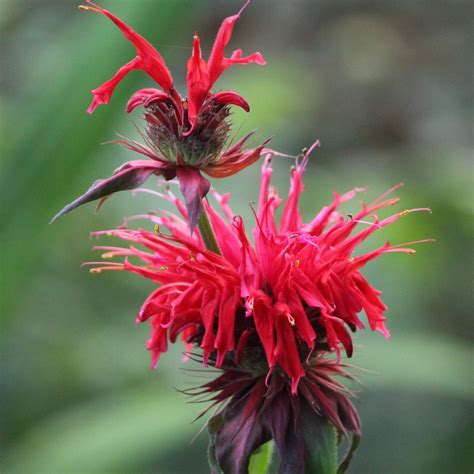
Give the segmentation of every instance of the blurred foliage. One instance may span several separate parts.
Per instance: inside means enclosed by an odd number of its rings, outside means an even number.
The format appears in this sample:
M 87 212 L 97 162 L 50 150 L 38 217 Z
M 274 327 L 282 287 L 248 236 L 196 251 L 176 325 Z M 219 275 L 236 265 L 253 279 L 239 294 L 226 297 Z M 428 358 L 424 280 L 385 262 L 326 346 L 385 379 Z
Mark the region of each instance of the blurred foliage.
M 431 206 L 433 215 L 410 215 L 369 243 L 374 246 L 386 237 L 395 243 L 435 236 L 437 244 L 419 246 L 417 256 L 390 255 L 368 267 L 366 274 L 384 292 L 392 338 L 388 343 L 379 334 L 359 334 L 353 363 L 372 372 L 362 375 L 366 387 L 357 402 L 363 421 L 363 438 L 350 471 L 354 473 L 464 473 L 472 471 L 471 279 L 472 187 L 471 143 L 472 95 L 469 33 L 472 8 L 469 2 L 321 0 L 317 2 L 254 0 L 237 26 L 231 46 L 265 52 L 268 66 L 237 68 L 223 77 L 217 87 L 238 89 L 252 104 L 252 113 L 234 112 L 236 131 L 258 128 L 261 136 L 274 136 L 273 147 L 292 155 L 319 137 L 323 142 L 307 173 L 303 209 L 308 218 L 337 191 L 368 185 L 373 198 L 401 180 L 406 184 L 398 193 L 405 208 Z M 136 138 L 133 122 L 140 123 L 139 113 L 130 120 L 122 111 L 130 92 L 152 84 L 144 74 L 133 73 L 119 86 L 110 105 L 99 109 L 92 117 L 85 114 L 90 90 L 110 77 L 134 52 L 110 23 L 97 15 L 79 13 L 73 0 L 3 0 L 0 4 L 0 26 L 2 30 L 1 157 L 1 287 L 2 473 L 128 473 L 135 472 L 186 473 L 206 472 L 205 434 L 192 441 L 203 423 L 190 423 L 204 406 L 190 404 L 174 389 L 200 384 L 202 372 L 181 370 L 181 347 L 175 347 L 161 360 L 157 372 L 147 370 L 148 356 L 142 345 L 149 329 L 133 326 L 134 314 L 152 287 L 149 283 L 127 274 L 94 277 L 78 267 L 83 260 L 92 259 L 88 231 L 116 226 L 124 216 L 162 205 L 144 196 L 117 195 L 96 215 L 91 204 L 49 227 L 48 222 L 58 209 L 82 192 L 94 180 L 111 172 L 129 154 L 112 145 L 100 146 L 117 132 Z M 105 4 L 161 49 L 181 91 L 193 32 L 199 31 L 207 52 L 221 19 L 239 9 L 239 1 L 105 0 Z M 251 221 L 248 203 L 257 197 L 258 165 L 236 177 L 214 183 L 219 191 L 233 190 L 233 208 Z M 289 162 L 280 157 L 275 160 L 275 183 L 285 195 Z

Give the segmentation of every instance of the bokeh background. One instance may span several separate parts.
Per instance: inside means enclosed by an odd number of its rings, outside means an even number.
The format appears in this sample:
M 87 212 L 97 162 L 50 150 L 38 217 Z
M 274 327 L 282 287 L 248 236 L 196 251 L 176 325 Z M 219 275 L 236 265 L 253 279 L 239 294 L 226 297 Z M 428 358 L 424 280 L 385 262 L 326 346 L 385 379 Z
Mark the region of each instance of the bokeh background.
M 330 200 L 334 190 L 342 192 L 356 186 L 368 186 L 372 198 L 402 180 L 402 208 L 431 206 L 434 213 L 410 215 L 370 242 L 372 247 L 388 236 L 394 244 L 433 236 L 438 242 L 419 246 L 417 256 L 388 255 L 368 266 L 365 274 L 384 292 L 392 338 L 388 343 L 377 333 L 358 334 L 354 364 L 372 371 L 364 376 L 365 387 L 356 403 L 363 419 L 363 439 L 351 468 L 352 473 L 422 474 L 467 473 L 473 471 L 471 311 L 472 166 L 470 162 L 472 106 L 472 7 L 468 1 L 396 0 L 319 0 L 295 1 L 255 0 L 239 21 L 230 48 L 264 52 L 269 65 L 240 67 L 227 71 L 216 87 L 236 89 L 250 101 L 252 113 L 234 112 L 235 129 L 241 133 L 258 127 L 260 137 L 274 136 L 272 147 L 293 155 L 319 137 L 323 147 L 314 154 L 307 174 L 303 208 L 306 218 Z M 157 208 L 162 204 L 142 195 L 116 194 L 97 215 L 90 204 L 50 226 L 48 222 L 58 209 L 84 191 L 93 180 L 106 176 L 131 154 L 113 145 L 99 145 L 119 133 L 137 138 L 134 122 L 140 124 L 140 112 L 130 118 L 123 111 L 127 98 L 136 88 L 153 86 L 146 74 L 134 72 L 118 87 L 111 104 L 88 117 L 89 91 L 110 77 L 135 51 L 112 25 L 100 15 L 78 12 L 76 0 L 0 0 L 1 77 L 1 297 L 2 473 L 207 473 L 205 433 L 194 438 L 203 424 L 190 422 L 202 406 L 188 404 L 176 389 L 198 384 L 203 380 L 181 370 L 182 348 L 176 347 L 162 358 L 157 371 L 149 370 L 149 356 L 143 345 L 149 328 L 134 325 L 134 315 L 152 286 L 134 275 L 110 273 L 97 277 L 78 267 L 82 261 L 95 259 L 88 231 L 117 226 L 125 215 Z M 198 30 L 207 54 L 221 19 L 240 9 L 240 1 L 142 0 L 102 0 L 107 6 L 155 44 L 164 56 L 182 92 L 193 32 Z M 214 183 L 218 190 L 233 190 L 233 208 L 251 221 L 249 202 L 256 199 L 259 165 L 227 181 Z M 287 189 L 289 159 L 275 158 L 275 182 L 284 196 Z

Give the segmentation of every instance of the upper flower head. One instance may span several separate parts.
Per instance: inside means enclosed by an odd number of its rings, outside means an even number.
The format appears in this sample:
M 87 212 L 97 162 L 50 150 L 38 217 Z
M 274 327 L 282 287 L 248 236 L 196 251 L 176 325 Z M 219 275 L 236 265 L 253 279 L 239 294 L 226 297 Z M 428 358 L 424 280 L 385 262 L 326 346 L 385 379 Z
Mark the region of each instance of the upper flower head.
M 205 100 L 212 96 L 221 105 L 226 104 L 237 105 L 249 111 L 248 103 L 239 95 L 230 91 L 217 94 L 210 94 L 211 88 L 222 73 L 233 64 L 243 64 L 256 63 L 262 65 L 266 64 L 262 55 L 257 52 L 245 57 L 240 49 L 233 52 L 229 58 L 225 57 L 225 49 L 231 38 L 233 27 L 250 0 L 246 2 L 237 14 L 226 18 L 223 22 L 219 30 L 207 62 L 201 57 L 200 41 L 197 34 L 194 35 L 192 53 L 187 65 L 187 75 L 188 97 L 187 104 L 183 103 L 179 94 L 174 87 L 172 76 L 163 59 L 156 49 L 144 38 L 136 32 L 120 19 L 107 10 L 96 5 L 92 1 L 87 0 L 88 6 L 79 6 L 83 10 L 95 11 L 107 17 L 121 30 L 126 39 L 133 44 L 138 55 L 119 69 L 113 78 L 92 91 L 93 99 L 87 111 L 91 113 L 101 104 L 108 104 L 115 88 L 125 75 L 134 70 L 141 70 L 145 72 L 161 87 L 164 92 L 174 99 L 177 112 L 181 115 L 186 112 L 186 117 L 182 117 L 181 125 L 188 129 L 194 127 Z M 139 105 L 148 105 L 160 99 L 155 95 L 161 91 L 152 89 L 143 89 L 133 95 L 127 106 L 127 113 Z M 183 109 L 183 105 L 187 107 L 187 111 Z
M 210 182 L 201 175 L 201 171 L 213 177 L 223 177 L 231 175 L 255 162 L 260 156 L 267 141 L 257 147 L 245 150 L 244 146 L 251 134 L 227 149 L 230 126 L 228 119 L 230 106 L 236 105 L 249 112 L 250 106 L 243 97 L 232 91 L 211 92 L 211 88 L 223 72 L 233 64 L 266 64 L 263 56 L 257 52 L 245 57 L 240 49 L 233 52 L 230 57 L 225 57 L 225 49 L 230 40 L 235 23 L 250 0 L 246 2 L 238 13 L 225 19 L 220 27 L 207 62 L 202 56 L 199 37 L 195 34 L 193 40 L 192 53 L 187 65 L 187 80 L 188 98 L 184 100 L 174 87 L 173 78 L 162 57 L 149 42 L 112 13 L 88 1 L 88 5 L 79 7 L 84 10 L 97 12 L 109 18 L 135 47 L 137 55 L 118 70 L 112 78 L 92 91 L 93 99 L 88 109 L 90 114 L 101 104 L 108 104 L 117 84 L 132 70 L 141 70 L 147 73 L 162 89 L 148 88 L 139 90 L 132 95 L 126 107 L 126 112 L 131 112 L 138 106 L 144 106 L 146 125 L 146 144 L 140 144 L 131 140 L 116 140 L 120 143 L 152 160 L 138 160 L 127 163 L 116 171 L 111 178 L 97 181 L 86 193 L 57 213 L 56 218 L 87 202 L 106 197 L 115 192 L 134 188 L 142 184 L 151 175 L 160 175 L 168 179 L 178 177 L 188 211 L 192 231 L 202 209 L 201 199 L 209 192 Z
M 107 250 L 106 257 L 125 256 L 123 263 L 107 263 L 93 270 L 128 270 L 142 275 L 160 285 L 144 304 L 138 315 L 138 321 L 150 320 L 153 328 L 148 345 L 155 365 L 161 353 L 167 350 L 168 338 L 173 342 L 180 333 L 187 344 L 202 347 L 204 362 L 220 367 L 230 358 L 239 365 L 244 364 L 261 374 L 283 373 L 294 395 L 316 349 L 335 352 L 338 358 L 342 345 L 348 356 L 352 355 L 352 339 L 349 331 L 365 328 L 359 313 L 364 310 L 370 328 L 389 336 L 385 323 L 386 307 L 380 298 L 380 292 L 369 283 L 360 271 L 369 261 L 387 253 L 415 253 L 412 249 L 387 242 L 374 250 L 357 255 L 356 248 L 371 234 L 410 213 L 427 209 L 406 210 L 381 219 L 374 215 L 377 211 L 398 204 L 398 198 L 388 198 L 386 193 L 369 205 L 363 203 L 360 211 L 353 216 L 345 217 L 338 211 L 340 205 L 354 198 L 363 189 L 355 189 L 342 195 L 335 194 L 333 202 L 321 210 L 310 222 L 303 223 L 298 204 L 303 187 L 302 177 L 311 148 L 291 169 L 291 187 L 278 225 L 274 212 L 283 202 L 270 184 L 272 171 L 269 154 L 262 168 L 260 195 L 253 234 L 254 246 L 250 242 L 241 218 L 234 215 L 227 203 L 228 196 L 214 194 L 225 218 L 221 217 L 209 203 L 205 203 L 219 247 L 220 255 L 207 250 L 203 244 L 200 233 L 190 236 L 185 208 L 176 197 L 168 193 L 167 198 L 176 205 L 184 219 L 169 214 L 144 216 L 159 226 L 158 232 L 130 229 L 126 226 L 98 234 L 113 235 L 146 248 L 98 247 Z M 145 263 L 141 267 L 128 258 L 135 257 Z M 256 347 L 259 351 L 258 364 L 254 365 Z

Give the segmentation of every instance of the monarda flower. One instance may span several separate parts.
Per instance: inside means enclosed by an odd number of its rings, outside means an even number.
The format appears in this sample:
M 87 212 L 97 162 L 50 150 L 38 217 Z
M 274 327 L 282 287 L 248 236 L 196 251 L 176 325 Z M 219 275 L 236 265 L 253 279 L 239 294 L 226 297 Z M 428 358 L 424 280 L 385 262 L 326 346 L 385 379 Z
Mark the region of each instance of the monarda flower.
M 225 57 L 225 49 L 230 40 L 234 26 L 249 0 L 238 13 L 225 19 L 219 30 L 207 62 L 202 58 L 199 38 L 196 34 L 193 40 L 192 55 L 187 64 L 187 80 L 188 96 L 185 101 L 175 88 L 171 74 L 159 52 L 145 39 L 112 13 L 88 1 L 88 5 L 79 7 L 84 10 L 97 12 L 109 18 L 135 47 L 137 54 L 133 59 L 119 69 L 111 79 L 92 91 L 93 99 L 88 109 L 90 114 L 101 104 L 108 104 L 117 84 L 132 70 L 141 70 L 148 74 L 162 89 L 148 88 L 139 90 L 132 95 L 125 109 L 129 112 L 142 105 L 145 110 L 146 129 L 144 145 L 128 138 L 115 141 L 148 158 L 127 162 L 115 171 L 110 178 L 98 180 L 84 194 L 61 210 L 53 220 L 83 204 L 98 199 L 104 200 L 113 193 L 138 187 L 152 175 L 159 175 L 168 180 L 178 178 L 187 209 L 192 232 L 202 211 L 202 198 L 209 192 L 210 182 L 201 175 L 201 171 L 214 178 L 227 177 L 254 163 L 261 155 L 267 141 L 254 148 L 244 149 L 252 133 L 233 144 L 229 142 L 230 123 L 228 119 L 230 106 L 238 106 L 249 112 L 250 106 L 243 97 L 232 91 L 211 92 L 211 88 L 226 69 L 235 64 L 266 64 L 263 56 L 257 52 L 245 57 L 239 48 L 229 57 Z
M 370 204 L 362 203 L 359 213 L 346 217 L 339 210 L 340 206 L 365 190 L 356 188 L 342 195 L 335 193 L 333 201 L 308 222 L 304 222 L 299 210 L 299 201 L 303 188 L 302 176 L 315 143 L 292 167 L 289 193 L 285 203 L 271 186 L 271 154 L 267 155 L 262 169 L 258 207 L 255 213 L 252 244 L 241 217 L 234 215 L 228 204 L 228 196 L 212 192 L 220 212 L 208 202 L 204 203 L 218 247 L 218 253 L 206 249 L 199 231 L 191 235 L 186 207 L 170 192 L 161 196 L 174 203 L 181 217 L 165 212 L 132 217 L 146 219 L 156 226 L 154 231 L 142 229 L 133 230 L 126 225 L 114 230 L 96 232 L 94 236 L 111 235 L 131 243 L 128 247 L 101 246 L 96 249 L 105 250 L 104 258 L 124 257 L 121 262 L 103 262 L 91 271 L 124 270 L 134 272 L 156 283 L 158 287 L 147 299 L 138 313 L 137 322 L 149 321 L 153 330 L 146 346 L 151 351 L 153 368 L 170 343 L 181 336 L 187 351 L 207 365 L 223 369 L 223 374 L 218 379 L 205 385 L 196 393 L 207 394 L 220 407 L 219 422 L 213 432 L 213 448 L 217 465 L 226 473 L 245 473 L 251 453 L 269 439 L 274 439 L 279 451 L 283 472 L 303 473 L 310 453 L 308 432 L 315 436 L 325 421 L 342 433 L 361 431 L 358 416 L 348 397 L 349 392 L 334 377 L 349 377 L 340 359 L 342 348 L 350 358 L 353 350 L 351 333 L 368 326 L 389 338 L 385 322 L 386 307 L 380 298 L 381 293 L 368 282 L 360 271 L 369 261 L 388 253 L 415 253 L 407 244 L 392 245 L 388 242 L 369 252 L 357 254 L 357 247 L 376 231 L 394 223 L 412 212 L 429 210 L 424 208 L 401 211 L 384 218 L 378 218 L 375 213 L 395 205 L 400 200 L 388 196 L 396 186 Z M 283 209 L 278 223 L 274 213 L 281 205 Z

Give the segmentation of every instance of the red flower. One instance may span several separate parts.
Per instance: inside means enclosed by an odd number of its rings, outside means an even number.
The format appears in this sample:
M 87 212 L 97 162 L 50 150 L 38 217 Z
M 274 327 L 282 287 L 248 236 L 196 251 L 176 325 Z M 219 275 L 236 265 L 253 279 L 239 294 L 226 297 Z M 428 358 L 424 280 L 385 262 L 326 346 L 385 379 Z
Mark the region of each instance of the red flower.
M 147 125 L 147 144 L 143 145 L 132 141 L 116 140 L 120 143 L 152 160 L 131 162 L 118 169 L 110 178 L 98 181 L 83 195 L 60 211 L 53 220 L 83 204 L 96 199 L 108 197 L 112 193 L 140 186 L 151 174 L 164 176 L 166 180 L 178 177 L 188 211 L 192 232 L 201 211 L 203 198 L 209 190 L 210 184 L 199 172 L 203 171 L 212 177 L 223 177 L 231 175 L 255 162 L 260 156 L 267 141 L 254 149 L 244 150 L 243 146 L 251 134 L 225 151 L 230 125 L 227 119 L 230 106 L 235 105 L 249 111 L 249 105 L 243 97 L 233 91 L 211 92 L 211 88 L 222 73 L 233 64 L 266 64 L 263 56 L 257 52 L 245 57 L 240 49 L 233 52 L 229 58 L 225 57 L 224 51 L 231 38 L 233 27 L 250 0 L 248 0 L 238 13 L 225 19 L 219 30 L 207 63 L 202 57 L 199 37 L 194 35 L 192 55 L 187 64 L 188 99 L 184 101 L 174 87 L 172 76 L 161 56 L 149 42 L 110 12 L 88 1 L 88 5 L 79 8 L 99 13 L 110 19 L 134 46 L 138 55 L 119 69 L 111 79 L 92 91 L 93 99 L 88 109 L 90 114 L 101 104 L 108 104 L 117 84 L 132 70 L 143 70 L 160 86 L 162 90 L 150 88 L 142 89 L 134 93 L 127 104 L 126 111 L 130 112 L 139 106 L 144 105 Z
M 363 190 L 355 189 L 341 196 L 335 193 L 333 202 L 321 210 L 309 223 L 303 223 L 298 207 L 299 198 L 303 190 L 302 177 L 309 155 L 318 142 L 292 167 L 290 191 L 278 226 L 274 212 L 284 202 L 270 186 L 271 170 L 269 154 L 262 168 L 260 195 L 253 232 L 255 243 L 253 247 L 247 236 L 242 219 L 234 215 L 227 203 L 228 196 L 214 195 L 225 217 L 221 217 L 209 203 L 205 203 L 220 250 L 220 256 L 206 249 L 198 232 L 190 236 L 185 206 L 170 193 L 166 197 L 177 206 L 183 220 L 169 213 L 142 215 L 160 227 L 157 233 L 123 227 L 94 235 L 113 235 L 133 243 L 129 248 L 97 247 L 108 251 L 106 257 L 125 256 L 123 263 L 107 263 L 92 270 L 129 270 L 150 279 L 160 285 L 145 302 L 138 315 L 138 322 L 150 320 L 153 330 L 148 345 L 155 366 L 161 353 L 166 352 L 168 338 L 173 343 L 180 333 L 186 345 L 202 347 L 204 363 L 221 367 L 227 359 L 239 364 L 250 340 L 257 341 L 265 358 L 265 373 L 285 373 L 294 395 L 315 349 L 335 352 L 339 358 L 341 345 L 350 358 L 352 351 L 352 341 L 349 331 L 365 328 L 359 314 L 364 309 L 370 328 L 390 337 L 385 325 L 385 306 L 380 298 L 380 292 L 370 285 L 359 271 L 370 261 L 386 253 L 415 253 L 413 249 L 387 243 L 370 252 L 354 255 L 357 246 L 373 233 L 410 213 L 429 209 L 410 209 L 380 220 L 374 213 L 384 208 L 397 204 L 399 199 L 387 197 L 398 185 L 369 205 L 363 204 L 358 214 L 345 218 L 337 208 Z M 137 257 L 145 264 L 140 266 L 130 261 L 128 257 Z M 139 250 L 134 244 L 142 245 L 146 250 Z

